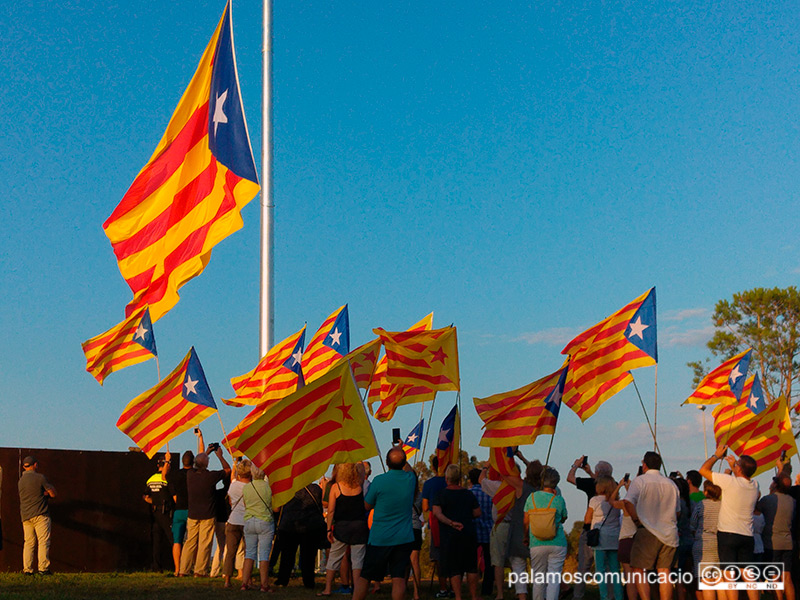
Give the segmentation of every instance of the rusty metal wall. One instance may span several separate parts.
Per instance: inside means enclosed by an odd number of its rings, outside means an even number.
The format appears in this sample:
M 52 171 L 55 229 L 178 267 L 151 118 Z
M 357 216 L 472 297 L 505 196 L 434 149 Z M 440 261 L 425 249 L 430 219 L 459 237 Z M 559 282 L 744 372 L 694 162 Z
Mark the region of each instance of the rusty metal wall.
M 150 460 L 140 452 L 111 452 L 16 448 L 0 448 L 0 465 L 2 469 L 2 490 L 0 512 L 2 523 L 3 548 L 0 552 L 0 571 L 22 571 L 23 533 L 19 510 L 18 481 L 21 470 L 21 460 L 31 453 L 39 460 L 39 470 L 57 489 L 57 498 L 49 500 L 52 520 L 51 569 L 58 572 L 102 572 L 143 570 L 149 568 L 152 561 L 149 506 L 142 499 L 146 481 L 156 470 L 156 458 Z

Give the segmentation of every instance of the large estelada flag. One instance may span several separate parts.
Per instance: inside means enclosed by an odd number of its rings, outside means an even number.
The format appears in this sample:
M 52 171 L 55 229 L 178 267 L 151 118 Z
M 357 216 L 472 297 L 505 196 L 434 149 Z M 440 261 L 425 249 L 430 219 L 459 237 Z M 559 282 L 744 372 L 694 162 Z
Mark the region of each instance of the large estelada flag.
M 253 370 L 241 376 L 231 379 L 231 384 L 236 393 L 236 398 L 230 400 L 222 399 L 223 403 L 232 406 L 240 407 L 248 405 L 255 405 L 287 396 L 303 385 L 301 366 L 306 326 L 272 347 L 264 356 Z
M 179 301 L 179 287 L 203 271 L 216 244 L 243 226 L 240 212 L 259 190 L 258 179 L 244 115 L 234 54 L 230 1 L 202 57 L 196 72 L 183 95 L 157 148 L 103 227 L 111 243 L 122 274 L 135 296 L 127 308 L 129 314 L 145 304 L 149 305 L 152 318 L 155 322 Z
M 444 475 L 446 467 L 450 464 L 458 464 L 460 447 L 460 423 L 458 417 L 458 405 L 455 405 L 442 422 L 438 435 L 435 453 L 438 463 L 438 475 Z
M 585 331 L 569 342 L 561 353 L 571 357 L 564 390 L 563 403 L 568 406 L 584 421 L 594 414 L 604 402 L 630 384 L 632 377 L 629 371 L 633 369 L 657 364 L 656 291 L 651 289 L 596 325 Z
M 376 456 L 378 451 L 369 421 L 348 363 L 343 361 L 323 375 L 296 392 L 267 406 L 263 413 L 238 433 L 236 447 L 267 473 L 273 496 L 273 507 L 278 508 L 292 498 L 296 492 L 322 476 L 330 464 L 361 461 Z
M 485 431 L 478 445 L 486 447 L 505 447 L 532 444 L 540 434 L 554 434 L 558 417 L 568 368 L 566 364 L 557 371 L 519 389 L 483 398 L 474 398 L 475 408 L 484 425 Z
M 157 385 L 132 400 L 123 411 L 117 423 L 117 427 L 132 439 L 143 452 L 150 458 L 167 442 L 181 433 L 197 425 L 217 410 L 216 406 L 201 365 L 193 346 L 180 364 L 164 379 Z
M 492 500 L 497 513 L 495 523 L 501 522 L 512 508 L 516 500 L 515 489 L 512 485 L 503 480 L 501 476 L 514 477 L 520 477 L 521 473 L 514 459 L 516 447 L 490 447 L 489 461 L 490 465 L 489 476 L 492 480 L 500 480 L 500 484 Z
M 741 398 L 747 376 L 753 349 L 748 349 L 732 357 L 724 362 L 705 376 L 690 397 L 685 400 L 684 404 L 697 404 L 706 405 L 724 403 L 736 403 Z
M 148 308 L 144 306 L 136 310 L 122 322 L 109 330 L 84 342 L 82 346 L 87 362 L 86 369 L 102 385 L 105 379 L 110 373 L 132 365 L 137 364 L 157 356 L 157 351 L 153 328 Z
M 350 352 L 349 319 L 348 305 L 344 305 L 332 313 L 323 323 L 310 340 L 302 357 L 302 369 L 304 378 L 307 384 L 321 376 L 336 364 L 338 360 Z
M 388 382 L 386 378 L 387 358 L 384 354 L 377 366 L 369 392 L 368 399 L 369 410 L 378 420 L 384 422 L 391 419 L 399 406 L 429 401 L 433 400 L 436 392 L 420 385 L 406 385 Z M 427 331 L 432 329 L 433 313 L 432 312 L 411 327 L 406 331 Z M 373 408 L 375 403 L 379 403 L 377 409 Z
M 460 383 L 456 327 L 452 327 L 418 332 L 409 331 L 401 332 L 388 332 L 380 328 L 372 330 L 382 339 L 387 359 L 386 382 L 421 387 L 434 391 L 460 391 Z
M 788 458 L 797 453 L 796 442 L 793 433 L 786 399 L 782 396 L 757 413 L 752 413 L 749 401 L 745 405 L 735 404 L 720 404 L 714 408 L 712 413 L 714 417 L 714 432 L 717 445 L 727 444 L 737 456 L 748 455 L 757 461 L 757 475 L 775 466 L 782 452 L 786 451 Z M 739 418 L 741 414 L 747 415 L 745 419 Z

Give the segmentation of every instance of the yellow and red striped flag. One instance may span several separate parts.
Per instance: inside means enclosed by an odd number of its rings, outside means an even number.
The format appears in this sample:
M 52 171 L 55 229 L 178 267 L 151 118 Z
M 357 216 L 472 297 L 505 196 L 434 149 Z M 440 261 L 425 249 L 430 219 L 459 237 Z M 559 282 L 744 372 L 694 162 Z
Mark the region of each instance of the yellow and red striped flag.
M 302 358 L 302 371 L 305 382 L 309 383 L 319 377 L 336 364 L 338 360 L 350 352 L 349 323 L 348 306 L 345 304 L 330 315 L 323 323 L 311 339 L 308 344 Z
M 157 385 L 132 400 L 123 411 L 117 423 L 117 427 L 132 439 L 143 452 L 151 459 L 166 442 L 196 425 L 218 410 L 196 353 L 193 346 L 183 360 L 170 374 Z
M 706 405 L 724 403 L 737 403 L 742 394 L 748 371 L 752 353 L 752 349 L 748 349 L 730 358 L 706 375 L 692 394 L 684 403 Z
M 717 444 L 727 444 L 737 456 L 748 455 L 755 459 L 758 465 L 755 476 L 773 467 L 783 451 L 787 451 L 787 458 L 797 453 L 796 442 L 793 433 L 786 399 L 782 396 L 770 404 L 758 414 L 753 414 L 748 408 L 735 404 L 721 404 L 715 407 L 712 413 L 715 419 L 714 432 Z M 748 416 L 744 420 L 734 415 L 740 411 Z
M 568 406 L 584 421 L 594 414 L 604 402 L 628 385 L 633 380 L 629 370 L 657 364 L 656 292 L 653 288 L 569 342 L 562 352 L 571 357 L 564 390 L 563 402 Z
M 492 499 L 494 505 L 497 512 L 496 523 L 502 522 L 508 512 L 512 509 L 516 499 L 515 488 L 510 484 L 501 479 L 501 474 L 510 477 L 521 477 L 520 471 L 514 460 L 515 447 L 493 447 L 490 448 L 489 461 L 490 465 L 489 478 L 496 481 L 501 480 L 498 490 Z
M 714 422 L 715 438 L 719 434 L 726 444 L 729 442 L 728 437 L 738 438 L 741 434 L 737 433 L 744 424 L 755 416 L 761 413 L 766 407 L 766 402 L 758 375 L 758 373 L 748 377 L 743 387 L 741 400 L 737 402 L 718 404 L 712 412 Z
M 460 420 L 458 417 L 458 404 L 447 414 L 440 427 L 435 452 L 438 462 L 438 475 L 444 475 L 446 467 L 450 464 L 459 464 L 460 440 Z
M 306 327 L 303 328 L 272 347 L 253 370 L 241 376 L 231 379 L 231 384 L 236 393 L 236 398 L 230 400 L 222 399 L 223 403 L 231 406 L 240 407 L 250 405 L 256 405 L 266 401 L 280 399 L 296 391 L 303 383 L 301 365 Z
M 357 387 L 364 389 L 369 389 L 370 385 L 374 378 L 382 341 L 378 338 L 360 346 L 342 358 L 342 360 L 349 361 Z
M 433 391 L 459 391 L 460 384 L 456 327 L 452 327 L 419 332 L 388 332 L 380 328 L 372 330 L 382 339 L 387 359 L 386 382 L 423 387 Z
M 295 492 L 322 476 L 331 463 L 355 462 L 376 456 L 379 452 L 348 363 L 342 362 L 314 381 L 291 395 L 269 405 L 264 412 L 239 434 L 237 447 L 268 475 L 273 497 L 273 507 L 278 508 L 292 498 Z
M 122 322 L 104 333 L 88 340 L 81 345 L 87 361 L 86 369 L 102 385 L 105 379 L 110 373 L 132 365 L 137 364 L 157 356 L 157 351 L 153 329 L 148 308 L 144 306 L 134 312 Z
M 478 445 L 486 447 L 505 447 L 532 444 L 540 434 L 554 434 L 560 408 L 567 371 L 566 363 L 559 370 L 519 389 L 495 395 L 482 399 L 474 398 L 475 408 L 484 425 L 485 431 Z
M 196 72 L 183 95 L 157 148 L 103 227 L 116 255 L 121 273 L 133 292 L 134 298 L 128 306 L 128 314 L 146 304 L 150 306 L 151 316 L 155 322 L 178 302 L 180 287 L 203 271 L 216 244 L 242 227 L 241 210 L 259 191 L 258 179 L 245 121 L 233 49 L 230 1 L 202 57 Z
M 394 415 L 398 406 L 430 401 L 435 397 L 435 392 L 420 386 L 413 386 L 390 383 L 386 380 L 387 358 L 385 354 L 379 362 L 369 391 L 368 402 L 370 412 L 380 421 L 384 422 L 390 420 Z M 431 313 L 411 327 L 406 331 L 429 331 L 432 327 L 433 313 Z M 377 410 L 372 409 L 375 403 L 380 403 Z

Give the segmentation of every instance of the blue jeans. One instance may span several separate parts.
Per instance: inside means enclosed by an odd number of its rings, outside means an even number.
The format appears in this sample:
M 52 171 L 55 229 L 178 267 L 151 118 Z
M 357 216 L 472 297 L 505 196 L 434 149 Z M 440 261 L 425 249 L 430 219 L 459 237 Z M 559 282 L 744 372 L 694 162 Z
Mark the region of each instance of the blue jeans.
M 268 522 L 254 517 L 245 521 L 244 529 L 245 547 L 245 558 L 260 562 L 265 562 L 269 561 L 273 538 L 275 529 L 273 521 Z
M 620 564 L 618 558 L 618 551 L 609 549 L 605 550 L 599 549 L 594 549 L 596 573 L 615 574 L 619 576 L 613 580 L 613 591 L 615 600 L 624 600 L 623 590 L 621 580 Z M 608 591 L 607 584 L 601 583 L 599 586 L 600 600 L 608 600 Z M 612 584 L 610 579 L 607 579 L 609 588 Z

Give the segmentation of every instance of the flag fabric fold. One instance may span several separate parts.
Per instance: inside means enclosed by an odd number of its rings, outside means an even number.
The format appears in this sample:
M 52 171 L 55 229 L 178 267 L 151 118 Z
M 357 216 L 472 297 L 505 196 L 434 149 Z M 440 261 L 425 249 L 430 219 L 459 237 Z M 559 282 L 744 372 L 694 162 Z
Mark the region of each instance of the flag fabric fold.
M 137 364 L 157 356 L 157 351 L 152 323 L 148 308 L 144 305 L 134 312 L 122 322 L 109 330 L 84 342 L 82 348 L 87 360 L 86 369 L 102 385 L 105 379 L 110 373 L 132 365 Z
M 435 391 L 419 386 L 390 383 L 386 380 L 387 358 L 384 354 L 377 366 L 369 392 L 368 399 L 369 412 L 377 419 L 382 422 L 390 420 L 394 415 L 399 406 L 423 402 L 432 401 L 435 396 Z M 432 329 L 433 313 L 431 313 L 411 327 L 406 331 L 426 331 Z M 378 408 L 374 409 L 375 403 L 378 403 Z
M 630 370 L 657 364 L 656 288 L 651 289 L 605 319 L 582 333 L 567 344 L 562 353 L 571 357 L 564 390 L 563 403 L 568 406 L 584 421 L 593 415 L 604 402 L 627 386 L 632 380 Z
M 514 459 L 516 447 L 491 447 L 489 453 L 489 461 L 490 465 L 489 478 L 496 481 L 500 479 L 500 485 L 492 500 L 497 513 L 495 523 L 500 523 L 512 508 L 516 499 L 514 487 L 502 479 L 501 474 L 510 477 L 520 477 L 521 473 Z
M 706 405 L 724 403 L 736 403 L 741 398 L 747 376 L 753 349 L 748 349 L 730 358 L 714 369 L 703 378 L 695 391 L 683 403 Z
M 264 402 L 282 398 L 294 392 L 303 385 L 301 366 L 306 326 L 272 347 L 264 356 L 253 370 L 241 376 L 231 379 L 231 384 L 237 396 L 231 400 L 221 399 L 225 404 L 238 407 L 260 404 Z
M 124 433 L 129 436 L 148 457 L 152 458 L 161 447 L 171 439 L 197 425 L 217 410 L 216 406 L 201 365 L 193 346 L 180 364 L 165 378 L 157 385 L 132 400 L 123 411 L 116 425 Z
M 753 413 L 747 405 L 735 404 L 718 404 L 711 413 L 714 417 L 714 433 L 717 445 L 727 444 L 737 456 L 748 455 L 757 461 L 757 475 L 774 467 L 782 452 L 786 450 L 788 458 L 798 453 L 793 433 L 786 400 L 783 396 L 768 405 L 757 414 Z M 738 417 L 744 413 L 745 418 Z
M 350 368 L 346 361 L 341 363 L 291 395 L 271 403 L 245 427 L 238 427 L 236 447 L 267 473 L 273 496 L 273 507 L 278 508 L 291 499 L 296 492 L 322 476 L 332 463 L 355 462 L 376 456 L 378 451 L 372 431 Z
M 422 437 L 424 433 L 424 419 L 422 419 L 409 433 L 402 444 L 402 448 L 406 454 L 407 459 L 410 459 L 421 449 Z
M 458 407 L 456 404 L 442 422 L 438 435 L 435 453 L 438 461 L 438 475 L 444 475 L 446 467 L 450 464 L 458 464 L 459 460 L 460 440 L 460 425 L 458 417 Z
M 178 290 L 188 281 L 202 273 L 216 244 L 242 227 L 241 210 L 259 191 L 258 179 L 244 115 L 233 47 L 231 6 L 229 1 L 222 17 L 202 57 L 195 73 L 180 101 L 157 148 L 103 227 L 115 253 L 121 273 L 135 296 L 127 308 L 127 315 L 148 304 L 155 322 L 179 301 Z
M 484 433 L 478 445 L 486 447 L 505 447 L 532 444 L 540 434 L 554 434 L 560 407 L 568 368 L 566 364 L 557 371 L 521 388 L 482 399 L 473 398 L 477 413 L 484 423 Z
M 349 362 L 352 370 L 357 387 L 368 390 L 374 378 L 382 341 L 378 338 L 360 346 L 341 359 Z
M 409 331 L 401 332 L 388 332 L 382 329 L 372 330 L 382 339 L 387 359 L 386 382 L 421 387 L 434 391 L 460 391 L 460 384 L 456 327 L 452 327 L 418 332 Z
M 322 375 L 336 364 L 338 360 L 350 352 L 349 319 L 348 305 L 346 304 L 330 314 L 310 340 L 303 355 L 302 364 L 302 370 L 305 382 L 309 383 Z

